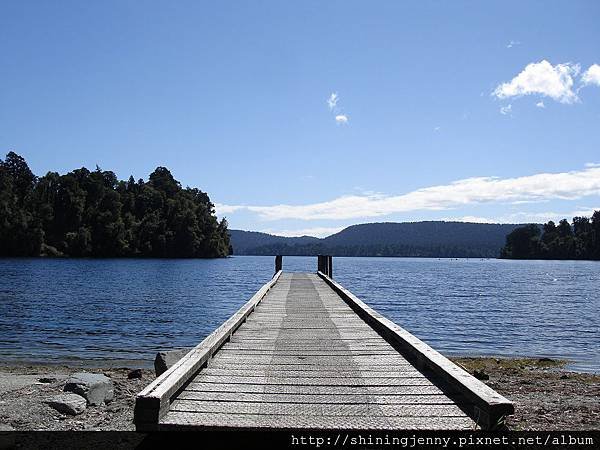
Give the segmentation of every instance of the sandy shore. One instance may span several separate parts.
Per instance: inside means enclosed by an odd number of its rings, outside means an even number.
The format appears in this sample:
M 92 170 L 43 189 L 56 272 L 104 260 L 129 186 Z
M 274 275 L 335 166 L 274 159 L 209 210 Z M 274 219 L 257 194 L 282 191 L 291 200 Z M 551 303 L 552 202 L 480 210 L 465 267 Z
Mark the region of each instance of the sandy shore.
M 585 430 L 600 429 L 600 376 L 570 372 L 562 369 L 564 362 L 550 360 L 490 358 L 451 358 L 472 373 L 476 370 L 490 377 L 486 383 L 508 398 L 515 402 L 516 414 L 508 419 L 509 428 L 515 430 Z M 135 430 L 132 421 L 135 395 L 155 378 L 152 369 L 142 369 L 142 378 L 128 379 L 130 369 L 113 367 L 86 369 L 91 372 L 104 374 L 112 379 L 115 387 L 115 397 L 111 404 L 87 408 L 81 415 L 72 416 L 61 414 L 43 402 L 61 392 L 67 377 L 73 373 L 83 371 L 81 367 L 37 365 L 0 365 L 0 429 L 7 430 Z

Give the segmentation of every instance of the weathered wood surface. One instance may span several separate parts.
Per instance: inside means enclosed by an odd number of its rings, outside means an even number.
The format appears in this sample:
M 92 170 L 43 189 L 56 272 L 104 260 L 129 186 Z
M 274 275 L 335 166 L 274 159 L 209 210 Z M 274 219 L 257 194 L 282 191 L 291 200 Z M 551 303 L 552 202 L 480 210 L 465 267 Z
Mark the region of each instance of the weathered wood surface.
M 136 424 L 138 429 L 287 428 L 386 429 L 472 429 L 493 392 L 492 401 L 503 405 L 503 398 L 487 387 L 488 391 L 464 377 L 457 383 L 448 382 L 448 366 L 434 354 L 432 364 L 422 364 L 411 349 L 404 349 L 382 329 L 380 316 L 373 312 L 373 319 L 364 318 L 366 309 L 349 298 L 347 292 L 324 274 L 295 274 L 278 272 L 274 281 L 265 286 L 229 321 L 229 326 L 190 352 L 182 363 L 172 368 L 141 393 L 136 404 Z M 410 342 L 423 351 L 419 340 Z

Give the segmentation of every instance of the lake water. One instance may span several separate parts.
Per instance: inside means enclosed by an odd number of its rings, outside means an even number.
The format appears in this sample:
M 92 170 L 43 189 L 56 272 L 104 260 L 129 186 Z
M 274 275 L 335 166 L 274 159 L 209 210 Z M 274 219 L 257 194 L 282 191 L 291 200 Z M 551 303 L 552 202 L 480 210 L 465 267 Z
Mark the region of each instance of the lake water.
M 273 275 L 273 257 L 239 256 L 220 260 L 44 259 L 0 259 L 0 361 L 57 362 L 75 364 L 92 361 L 104 364 L 151 366 L 156 351 L 196 345 L 243 304 Z M 462 259 L 372 258 L 334 258 L 334 278 L 370 305 L 446 355 L 544 356 L 570 359 L 574 370 L 600 372 L 600 263 L 579 261 L 519 261 Z M 284 257 L 284 270 L 315 272 L 316 257 Z

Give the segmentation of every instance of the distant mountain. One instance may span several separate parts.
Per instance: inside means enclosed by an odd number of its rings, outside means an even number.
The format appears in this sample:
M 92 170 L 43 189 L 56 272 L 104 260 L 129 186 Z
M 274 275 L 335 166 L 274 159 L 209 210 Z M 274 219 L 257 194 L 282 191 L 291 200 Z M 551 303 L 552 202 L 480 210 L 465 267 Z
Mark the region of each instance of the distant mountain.
M 297 245 L 301 246 L 320 242 L 321 239 L 309 236 L 295 237 L 288 237 L 278 236 L 260 232 L 237 230 L 229 230 L 231 240 L 234 250 L 234 254 L 243 255 L 260 255 L 264 253 L 256 253 L 256 249 L 267 246 L 276 245 L 288 245 L 293 246 Z
M 243 255 L 305 255 L 330 254 L 334 256 L 401 256 L 424 257 L 498 257 L 509 233 L 519 226 L 518 224 L 492 224 L 434 221 L 391 223 L 374 223 L 355 225 L 346 228 L 338 233 L 322 239 L 308 236 L 298 237 L 283 237 L 262 233 L 237 230 L 230 230 L 231 238 L 234 254 Z

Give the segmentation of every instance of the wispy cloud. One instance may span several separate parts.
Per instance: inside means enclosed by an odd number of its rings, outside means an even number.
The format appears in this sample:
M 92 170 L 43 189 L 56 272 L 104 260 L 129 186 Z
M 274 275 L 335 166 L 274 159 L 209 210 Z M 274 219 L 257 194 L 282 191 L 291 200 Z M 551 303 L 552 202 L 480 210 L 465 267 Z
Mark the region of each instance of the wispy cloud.
M 600 167 L 587 167 L 583 170 L 558 173 L 543 173 L 514 178 L 478 177 L 463 179 L 448 184 L 423 188 L 401 195 L 347 195 L 328 201 L 318 203 L 301 205 L 245 206 L 222 206 L 217 210 L 237 211 L 241 209 L 256 213 L 264 220 L 298 219 L 303 220 L 312 220 L 325 219 L 342 220 L 385 216 L 390 214 L 422 210 L 448 210 L 468 205 L 486 203 L 540 202 L 559 199 L 566 200 L 573 200 L 593 195 L 600 195 Z
M 217 203 L 215 203 L 215 208 L 217 215 L 221 216 L 227 214 L 234 213 L 238 211 L 246 209 L 246 206 L 240 205 L 228 205 Z
M 349 120 L 348 115 L 342 112 L 342 109 L 338 107 L 339 97 L 336 91 L 330 94 L 329 98 L 327 99 L 327 103 L 330 110 L 334 115 L 335 122 L 340 125 L 347 124 Z
M 543 101 L 538 102 L 536 103 L 536 107 L 541 108 L 545 108 L 545 105 Z
M 493 91 L 493 95 L 500 99 L 505 99 L 535 94 L 549 97 L 561 103 L 573 103 L 579 100 L 577 94 L 573 91 L 574 79 L 578 74 L 580 70 L 580 65 L 568 63 L 553 65 L 544 59 L 543 61 L 536 63 L 531 63 L 526 66 L 524 70 L 517 75 L 509 82 L 502 83 Z
M 589 207 L 584 207 L 566 212 L 551 212 L 553 211 L 531 213 L 529 212 L 523 212 L 513 213 L 492 218 L 488 217 L 467 216 L 457 217 L 447 217 L 440 220 L 448 221 L 468 222 L 477 223 L 544 223 L 551 220 L 556 222 L 564 218 L 570 221 L 574 217 L 582 216 L 589 217 L 597 210 L 600 210 L 600 206 L 595 208 Z
M 584 86 L 593 85 L 600 86 L 600 65 L 596 64 L 592 64 L 582 75 L 581 81 Z
M 450 222 L 459 222 L 480 223 L 501 223 L 494 219 L 483 217 L 475 216 L 471 216 L 467 216 L 451 217 L 444 217 L 439 220 Z
M 505 47 L 510 48 L 517 46 L 521 44 L 521 42 L 517 41 L 515 41 L 511 40 L 507 46 Z
M 328 99 L 327 98 L 327 103 L 330 110 L 333 111 L 336 109 L 337 103 L 339 99 L 339 97 L 337 93 L 331 93 Z
M 339 124 L 344 124 L 348 123 L 348 116 L 347 116 L 344 114 L 340 114 L 335 116 L 335 121 Z
M 510 115 L 512 111 L 512 105 L 510 104 L 508 105 L 500 108 L 500 113 L 503 115 Z
M 336 233 L 340 231 L 346 227 L 313 227 L 311 228 L 305 228 L 293 230 L 286 230 L 264 229 L 260 231 L 278 236 L 293 237 L 309 236 L 316 237 L 326 237 Z

